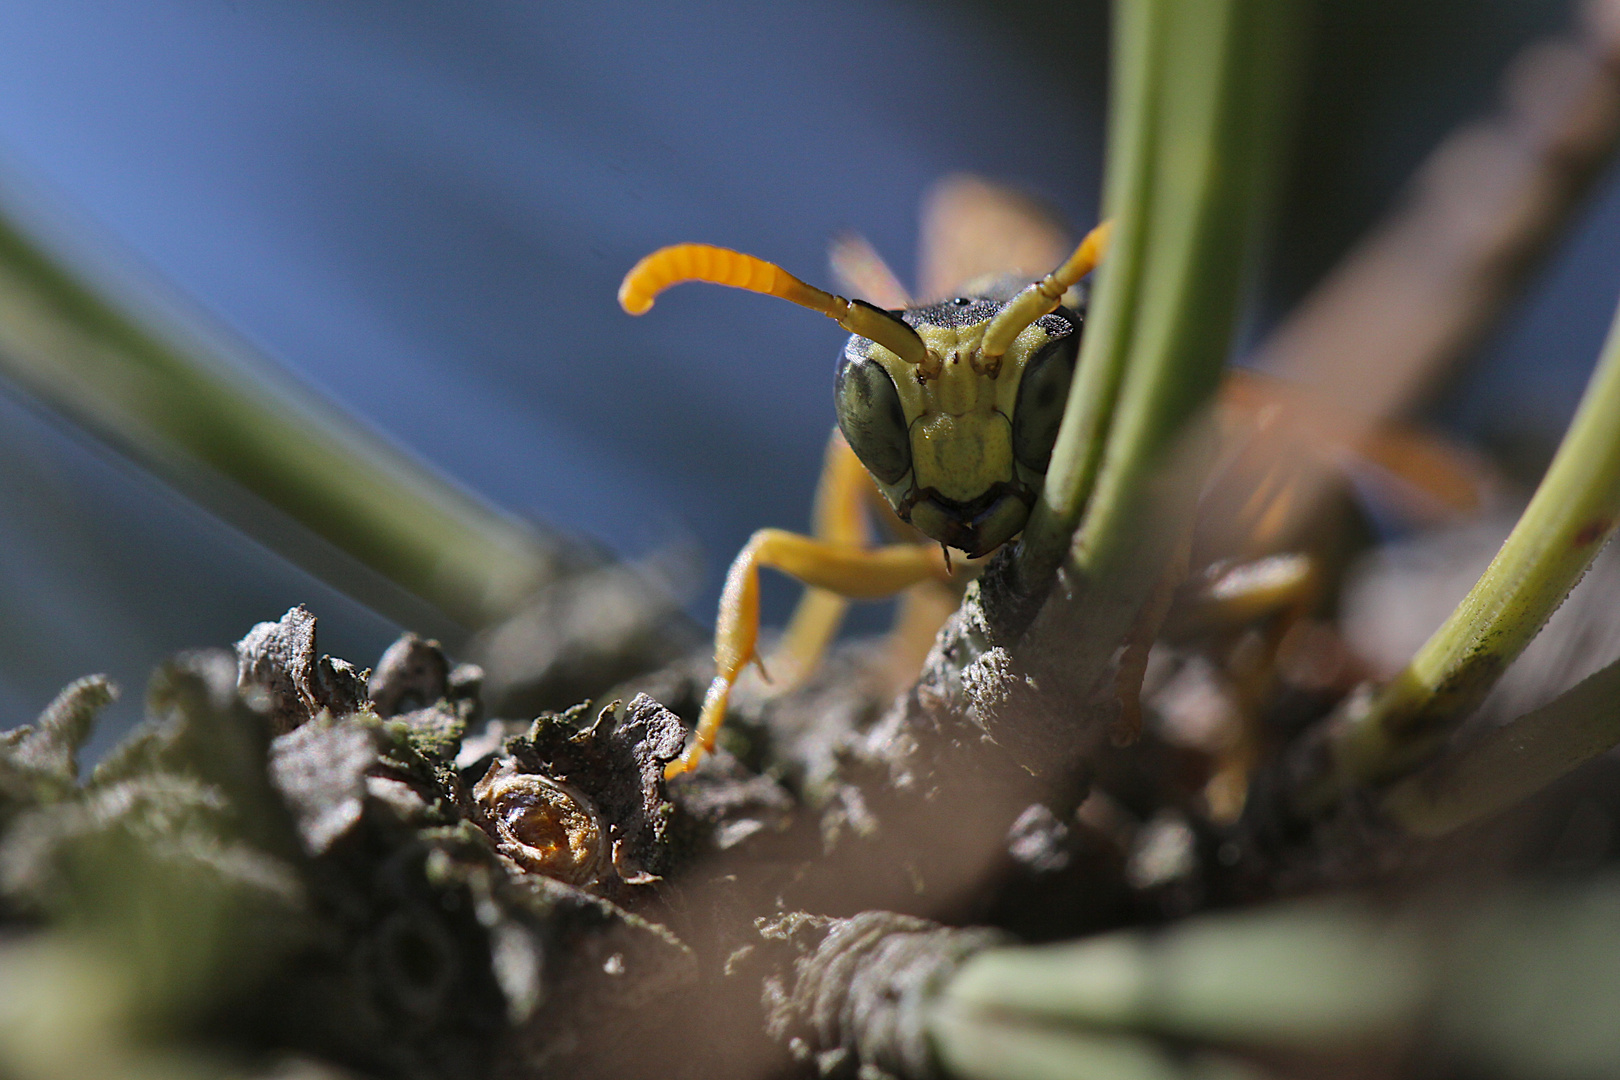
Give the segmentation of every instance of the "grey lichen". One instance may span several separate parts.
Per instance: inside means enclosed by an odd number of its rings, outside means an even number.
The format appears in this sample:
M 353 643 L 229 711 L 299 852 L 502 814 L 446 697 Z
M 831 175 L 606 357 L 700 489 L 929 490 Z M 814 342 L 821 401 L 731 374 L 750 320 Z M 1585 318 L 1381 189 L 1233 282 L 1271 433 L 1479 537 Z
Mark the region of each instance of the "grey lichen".
M 766 982 L 767 1024 L 773 1036 L 787 1042 L 796 1059 L 812 1064 L 822 1077 L 895 1076 L 927 1080 L 938 1075 L 927 1031 L 927 1011 L 945 980 L 972 954 L 1008 940 L 1006 934 L 990 929 L 955 929 L 907 916 L 873 910 L 848 919 L 818 919 L 799 913 L 761 923 L 761 934 L 765 939 L 791 942 L 803 951 L 793 965 L 791 981 L 777 978 Z
M 197 1076 L 238 1072 L 269 1050 L 390 1076 L 487 1077 L 502 1060 L 567 1060 L 579 1050 L 568 1016 L 584 1002 L 604 1016 L 639 999 L 617 993 L 628 982 L 638 986 L 641 1005 L 690 981 L 691 954 L 670 932 L 589 892 L 527 873 L 499 858 L 454 765 L 464 725 L 477 714 L 476 679 L 446 667 L 404 714 L 374 706 L 356 669 L 315 652 L 314 619 L 301 608 L 254 629 L 236 651 L 188 653 L 157 673 L 148 695 L 149 719 L 79 785 L 73 757 L 112 688 L 98 677 L 71 686 L 37 724 L 0 740 L 0 915 L 7 932 L 4 960 L 46 956 L 36 1000 L 55 1001 L 46 983 L 74 980 L 84 950 L 104 976 L 106 1009 L 95 1030 L 72 1030 L 87 1020 L 67 1004 L 41 1022 L 67 1025 L 52 1043 L 50 1076 L 134 1073 L 172 1052 L 197 1058 Z M 22 1037 L 0 1023 L 0 1073 L 37 1076 Z M 631 770 L 638 806 L 644 770 Z M 632 717 L 626 733 L 658 720 Z M 0 996 L 21 990 L 1 979 Z

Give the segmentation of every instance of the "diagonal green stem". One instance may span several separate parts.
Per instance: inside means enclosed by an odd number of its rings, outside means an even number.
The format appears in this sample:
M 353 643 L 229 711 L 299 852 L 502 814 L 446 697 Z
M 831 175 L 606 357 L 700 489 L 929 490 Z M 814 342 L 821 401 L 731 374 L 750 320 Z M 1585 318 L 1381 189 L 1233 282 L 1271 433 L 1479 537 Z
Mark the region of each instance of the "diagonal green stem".
M 928 1033 L 948 1074 L 975 1080 L 1016 1080 L 1063 1076 L 1188 1077 L 1152 1052 L 1169 1044 L 1195 1062 L 1206 1045 L 1264 1051 L 1266 1060 L 1355 1061 L 1370 1069 L 1401 1059 L 1387 1056 L 1423 1039 L 1423 1060 L 1465 1064 L 1485 1076 L 1614 1076 L 1620 1057 L 1613 1019 L 1620 995 L 1620 881 L 1612 872 L 1574 882 L 1413 898 L 1401 909 L 1349 898 L 1203 915 L 1155 931 L 1129 930 L 1072 943 L 983 949 L 946 978 L 929 1007 Z
M 1190 1054 L 1140 1036 L 1026 1025 L 995 1017 L 965 1016 L 956 1018 L 936 1034 L 937 1051 L 947 1075 L 960 1080 L 1266 1080 L 1271 1074 L 1234 1057 L 1205 1050 Z
M 1562 602 L 1620 523 L 1620 317 L 1618 313 L 1580 406 L 1558 452 L 1523 515 L 1477 584 L 1398 676 L 1370 700 L 1351 704 L 1334 722 L 1328 738 L 1328 752 L 1302 792 L 1301 805 L 1308 810 L 1323 810 L 1353 786 L 1391 781 L 1431 757 L 1464 717 L 1475 708 Z
M 961 1038 L 959 1022 L 976 1019 L 1093 1033 L 1148 1035 L 1256 1046 L 1341 1047 L 1406 1026 L 1420 1013 L 1429 992 L 1428 951 L 1412 927 L 1393 927 L 1355 905 L 1306 903 L 1189 919 L 1161 932 L 1128 930 L 1067 943 L 989 948 L 969 958 L 944 986 L 929 1025 L 933 1036 L 948 1047 Z
M 198 331 L 192 321 L 165 315 L 127 283 L 117 288 L 39 237 L 36 214 L 21 214 L 15 191 L 0 191 L 0 374 L 210 505 L 340 588 L 401 620 L 420 621 L 432 609 L 465 628 L 478 628 L 502 618 L 561 571 L 563 544 L 497 510 L 423 466 L 356 420 L 273 370 L 241 346 Z

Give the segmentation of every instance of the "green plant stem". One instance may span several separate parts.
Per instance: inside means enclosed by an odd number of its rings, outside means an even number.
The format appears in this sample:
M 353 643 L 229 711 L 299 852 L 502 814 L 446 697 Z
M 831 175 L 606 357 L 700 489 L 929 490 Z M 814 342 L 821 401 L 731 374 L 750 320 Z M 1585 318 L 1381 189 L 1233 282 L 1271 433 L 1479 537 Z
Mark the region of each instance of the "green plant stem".
M 21 213 L 16 191 L 0 189 L 0 373 L 43 401 L 343 590 L 402 620 L 420 620 L 425 605 L 469 630 L 495 623 L 559 573 L 562 544 L 504 514 L 425 467 L 354 418 L 277 372 L 245 347 L 199 329 L 197 321 L 166 312 L 134 288 L 86 270 L 86 260 L 63 258 L 60 245 L 41 240 L 38 213 Z
M 1228 1056 L 1205 1052 L 1194 1054 L 1177 1053 L 1149 1039 L 1109 1033 L 1081 1032 L 1024 1025 L 994 1018 L 977 1016 L 957 1018 L 936 1037 L 936 1051 L 948 1075 L 964 1080 L 1259 1080 L 1269 1074 Z
M 1416 835 L 1435 837 L 1503 811 L 1588 761 L 1620 745 L 1620 664 L 1619 660 L 1586 679 L 1550 703 L 1493 730 L 1424 771 L 1403 779 L 1388 792 L 1381 805 L 1388 816 Z
M 1297 0 L 1191 2 L 1161 1 L 1116 5 L 1116 70 L 1104 212 L 1114 221 L 1114 240 L 1102 267 L 1076 377 L 1044 489 L 1019 552 L 1022 580 L 1035 581 L 1074 551 L 1081 570 L 1101 573 L 1126 560 L 1139 539 L 1142 503 L 1220 382 L 1257 236 L 1273 190 L 1303 24 Z
M 1077 567 L 1097 578 L 1135 561 L 1144 504 L 1158 500 L 1165 470 L 1178 471 L 1176 458 L 1219 386 L 1262 218 L 1273 194 L 1284 118 L 1302 26 L 1298 5 L 1290 0 L 1167 3 L 1165 41 L 1157 52 L 1161 63 L 1159 107 L 1149 121 L 1156 125 L 1143 242 L 1152 256 L 1142 262 L 1129 352 L 1117 404 L 1092 493 L 1073 547 Z
M 1014 1080 L 1074 1075 L 1138 1077 L 1187 1075 L 1152 1071 L 1161 1038 L 1196 1054 L 1202 1045 L 1215 1045 L 1291 1055 L 1349 1053 L 1365 1064 L 1423 1038 L 1440 1069 L 1462 1063 L 1471 1074 L 1523 1077 L 1611 1076 L 1620 1064 L 1620 1032 L 1612 1021 L 1620 1002 L 1620 879 L 1612 873 L 1569 882 L 1413 897 L 1400 909 L 1348 899 L 1206 915 L 1153 931 L 1126 931 L 1075 943 L 988 949 L 971 956 L 945 981 L 927 1016 L 928 1033 L 947 1072 L 974 1080 Z
M 1419 937 L 1349 905 L 1301 904 L 1248 913 L 1205 916 L 1161 933 L 1130 931 L 1060 945 L 990 948 L 970 958 L 944 988 L 932 1031 L 946 1036 L 958 1017 L 991 1017 L 1014 1023 L 1211 1040 L 1231 1044 L 1325 1049 L 1398 1032 L 1418 1017 L 1429 993 L 1428 954 Z
M 1116 6 L 1111 92 L 1110 139 L 1104 187 L 1103 217 L 1113 222 L 1112 240 L 1096 279 L 1076 373 L 1041 495 L 1031 514 L 1018 549 L 1020 578 L 1029 585 L 1046 580 L 1062 561 L 1093 488 L 1107 430 L 1124 372 L 1140 286 L 1153 166 L 1153 137 L 1157 117 L 1167 10 L 1164 4 L 1126 4 Z
M 1244 290 L 1273 197 L 1305 25 L 1300 0 L 1151 0 L 1117 6 L 1115 55 L 1134 70 L 1119 73 L 1111 120 L 1108 206 L 1118 238 L 1106 261 L 1043 500 L 1016 557 L 1015 581 L 1037 596 L 1054 568 L 1061 571 L 1053 598 L 1026 628 L 1023 661 L 1051 688 L 1065 684 L 1086 695 L 1119 647 L 1136 630 L 1187 532 L 1212 450 L 1209 410 L 1228 360 Z
M 1563 601 L 1620 523 L 1620 317 L 1618 313 L 1577 413 L 1534 497 L 1481 579 L 1401 673 L 1369 701 L 1353 702 L 1332 724 L 1324 770 L 1311 776 L 1300 801 L 1304 809 L 1319 811 L 1333 805 L 1340 794 L 1356 786 L 1391 781 L 1430 758 L 1456 726 L 1475 707 Z

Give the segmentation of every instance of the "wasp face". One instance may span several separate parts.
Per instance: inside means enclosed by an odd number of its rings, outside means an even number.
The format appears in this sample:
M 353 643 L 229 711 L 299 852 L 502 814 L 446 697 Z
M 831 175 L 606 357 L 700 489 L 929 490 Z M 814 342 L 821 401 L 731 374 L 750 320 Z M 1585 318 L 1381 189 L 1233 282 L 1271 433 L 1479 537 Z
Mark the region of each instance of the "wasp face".
M 852 337 L 843 350 L 836 376 L 836 409 L 840 430 L 899 516 L 930 537 L 973 556 L 987 554 L 1022 530 L 1045 475 L 1075 365 L 1082 318 L 1064 307 L 1026 327 L 993 371 L 981 361 L 980 344 L 985 328 L 1003 301 L 981 297 L 956 299 L 899 313 L 944 365 L 933 378 L 866 338 Z

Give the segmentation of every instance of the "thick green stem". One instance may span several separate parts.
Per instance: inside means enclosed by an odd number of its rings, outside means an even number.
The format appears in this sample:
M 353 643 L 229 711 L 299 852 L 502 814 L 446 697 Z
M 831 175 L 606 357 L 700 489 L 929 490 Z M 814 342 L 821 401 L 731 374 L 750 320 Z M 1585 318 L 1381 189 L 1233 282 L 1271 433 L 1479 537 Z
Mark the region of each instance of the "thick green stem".
M 1162 64 L 1158 54 L 1164 46 L 1166 11 L 1163 4 L 1124 4 L 1115 9 L 1110 128 L 1103 216 L 1114 223 L 1109 249 L 1097 275 L 1096 287 L 1087 315 L 1081 354 L 1040 499 L 1032 512 L 1019 547 L 1019 577 L 1030 585 L 1045 581 L 1061 563 L 1094 485 L 1106 434 L 1125 367 L 1139 292 L 1154 158 L 1153 151 Z
M 1620 318 L 1618 314 L 1577 414 L 1529 506 L 1478 583 L 1399 675 L 1370 700 L 1348 706 L 1330 729 L 1328 753 L 1302 793 L 1301 805 L 1309 811 L 1332 806 L 1338 795 L 1354 786 L 1387 782 L 1415 768 L 1435 752 L 1463 718 L 1475 707 L 1560 605 L 1620 523 Z
M 1019 553 L 1027 582 L 1049 572 L 1069 553 L 1075 527 L 1085 518 L 1075 551 L 1082 569 L 1101 571 L 1133 544 L 1142 498 L 1220 382 L 1258 229 L 1274 187 L 1284 121 L 1303 27 L 1296 0 L 1197 3 L 1162 1 L 1117 5 L 1116 68 L 1105 207 L 1116 228 L 1087 324 L 1080 364 L 1044 490 Z
M 1110 1033 L 1082 1032 L 1011 1023 L 991 1017 L 959 1017 L 936 1037 L 937 1053 L 948 1075 L 959 1080 L 1261 1080 L 1270 1075 L 1254 1066 L 1209 1050 L 1189 1055 L 1145 1038 Z
M 987 949 L 969 959 L 945 987 L 931 1030 L 948 1039 L 959 1017 L 1001 1018 L 1004 1022 L 1208 1040 L 1230 1044 L 1324 1048 L 1352 1046 L 1368 1036 L 1383 1036 L 1413 1022 L 1429 993 L 1428 952 L 1411 928 L 1393 928 L 1355 907 L 1314 904 L 1207 917 L 1182 923 L 1164 933 L 1128 931 L 1068 944 Z
M 21 225 L 14 192 L 0 192 L 0 373 L 107 441 L 337 586 L 396 618 L 420 620 L 429 607 L 472 630 L 499 620 L 558 573 L 561 545 L 433 473 L 359 422 L 274 370 L 243 346 L 200 331 L 193 321 L 159 313 L 158 306 L 90 274 Z
M 1139 241 L 1149 254 L 1141 262 L 1123 377 L 1088 505 L 1072 550 L 1078 568 L 1092 578 L 1136 562 L 1144 507 L 1159 500 L 1165 470 L 1180 471 L 1176 458 L 1197 418 L 1212 399 L 1228 356 L 1259 220 L 1273 190 L 1278 145 L 1277 130 L 1291 81 L 1299 21 L 1295 4 L 1282 0 L 1164 4 L 1162 41 L 1154 51 L 1158 89 L 1157 107 L 1141 120 L 1154 126 Z
M 1190 520 L 1210 455 L 1208 413 L 1230 352 L 1241 301 L 1274 190 L 1305 21 L 1300 0 L 1154 0 L 1117 6 L 1116 56 L 1131 69 L 1118 74 L 1111 123 L 1107 207 L 1115 222 L 1115 245 L 1105 262 L 1076 380 L 1041 504 L 1018 554 L 1016 581 L 1037 595 L 1053 569 L 1061 569 L 1059 589 L 1027 630 L 1025 662 L 1086 693 L 1133 628 L 1165 576 Z
M 1340 1053 L 1367 1070 L 1399 1060 L 1414 1035 L 1427 1043 L 1423 1058 L 1442 1071 L 1460 1064 L 1471 1074 L 1523 1077 L 1613 1076 L 1620 1061 L 1620 1039 L 1613 1021 L 1620 999 L 1620 882 L 1612 873 L 1571 883 L 1417 898 L 1401 909 L 1351 900 L 1299 903 L 1246 912 L 1211 914 L 1153 931 L 1120 932 L 1076 943 L 988 949 L 969 957 L 944 983 L 929 1008 L 927 1032 L 948 1073 L 977 1080 L 1004 1080 L 1067 1075 L 1186 1076 L 1173 1071 L 1154 1072 L 1156 1047 L 1174 1046 L 1194 1062 L 1205 1045 L 1263 1051 L 1274 1061 L 1305 1052 L 1328 1068 Z M 1098 1071 L 1112 1055 L 1117 1073 Z

